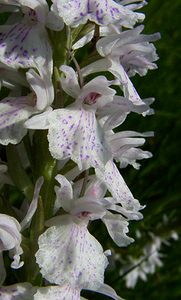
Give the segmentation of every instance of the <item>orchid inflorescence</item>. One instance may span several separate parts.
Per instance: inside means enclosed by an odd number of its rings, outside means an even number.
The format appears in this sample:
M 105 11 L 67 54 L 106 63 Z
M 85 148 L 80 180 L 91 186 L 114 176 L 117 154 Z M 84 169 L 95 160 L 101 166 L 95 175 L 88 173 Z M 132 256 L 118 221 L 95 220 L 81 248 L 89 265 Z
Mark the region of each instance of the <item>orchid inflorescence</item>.
M 0 0 L 0 12 L 6 12 L 7 18 L 4 24 L 0 26 L 0 85 L 2 93 L 0 104 L 0 143 L 6 152 L 0 164 L 0 186 L 3 198 L 8 195 L 4 190 L 8 187 L 9 196 L 16 187 L 25 196 L 19 200 L 15 196 L 2 210 L 0 216 L 0 299 L 71 300 L 86 299 L 79 295 L 83 289 L 101 293 L 116 300 L 121 299 L 112 288 L 104 283 L 104 274 L 112 251 L 103 248 L 99 242 L 90 232 L 90 224 L 96 220 L 102 220 L 112 240 L 120 247 L 126 247 L 135 240 L 127 235 L 129 220 L 139 220 L 143 217 L 140 211 L 144 208 L 132 194 L 121 175 L 119 169 L 130 165 L 139 170 L 140 164 L 136 161 L 151 157 L 150 152 L 139 149 L 145 142 L 144 138 L 152 136 L 153 132 L 120 131 L 120 126 L 131 112 L 146 116 L 152 114 L 153 110 L 150 106 L 154 98 L 141 99 L 130 78 L 136 74 L 143 76 L 150 70 L 157 67 L 155 62 L 158 58 L 153 42 L 160 38 L 159 32 L 148 36 L 142 33 L 144 25 L 136 25 L 144 20 L 144 14 L 136 11 L 147 3 L 141 0 L 123 0 L 119 1 L 107 0 Z M 18 270 L 11 285 L 7 285 L 7 274 L 3 256 L 4 251 L 8 251 L 11 261 L 11 268 L 22 270 L 23 277 Z

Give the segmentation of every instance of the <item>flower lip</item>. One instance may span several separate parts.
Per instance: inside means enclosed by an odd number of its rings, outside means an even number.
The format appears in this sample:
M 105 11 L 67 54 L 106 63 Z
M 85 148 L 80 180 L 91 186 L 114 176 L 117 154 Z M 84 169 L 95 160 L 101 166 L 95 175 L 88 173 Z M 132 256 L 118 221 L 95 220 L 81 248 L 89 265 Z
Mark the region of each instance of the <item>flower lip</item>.
M 102 95 L 96 92 L 91 92 L 85 97 L 84 101 L 84 105 L 85 104 L 91 105 L 96 103 L 98 98 L 100 98 Z

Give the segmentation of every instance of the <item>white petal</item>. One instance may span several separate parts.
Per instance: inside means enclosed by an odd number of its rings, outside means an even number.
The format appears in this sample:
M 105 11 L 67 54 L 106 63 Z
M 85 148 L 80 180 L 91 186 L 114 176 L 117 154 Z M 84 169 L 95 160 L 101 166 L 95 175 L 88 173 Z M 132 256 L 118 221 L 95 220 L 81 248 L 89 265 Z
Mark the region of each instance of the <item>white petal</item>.
M 56 190 L 56 199 L 54 207 L 54 213 L 56 213 L 59 208 L 62 207 L 65 211 L 70 212 L 71 208 L 71 204 L 73 197 L 73 192 L 71 183 L 62 175 L 57 175 L 55 178 L 59 183 L 62 186 L 60 187 L 56 187 L 55 192 Z
M 6 286 L 0 287 L 0 300 L 33 300 L 33 296 L 36 290 L 36 288 L 32 287 L 30 283 L 18 283 L 20 284 L 15 284 L 10 286 Z
M 64 65 L 63 64 L 60 68 L 60 72 L 61 70 L 65 75 L 67 77 L 60 79 L 63 90 L 72 97 L 75 98 L 77 98 L 80 92 L 80 88 L 79 86 L 77 74 L 75 73 L 74 69 L 68 66 Z
M 116 76 L 115 77 L 119 79 L 123 89 L 124 95 L 127 98 L 131 101 L 132 101 L 134 105 L 145 105 L 145 104 L 141 99 L 133 85 L 124 69 L 117 58 L 113 58 L 115 59 L 110 59 L 112 64 L 110 68 L 109 69 L 112 74 Z
M 142 208 L 139 203 L 133 196 L 131 192 L 125 182 L 118 170 L 115 164 L 111 161 L 110 161 L 106 164 L 105 169 L 105 171 L 101 171 L 100 169 L 96 169 L 96 174 L 100 180 L 104 182 L 111 193 L 113 197 L 114 201 L 114 203 L 119 203 L 123 206 L 122 207 L 129 211 L 137 212 Z
M 24 127 L 30 129 L 48 129 L 49 127 L 49 123 L 48 119 L 49 115 L 52 111 L 53 109 L 50 107 L 48 107 L 45 112 L 42 113 L 35 116 L 34 116 L 28 120 L 24 123 Z
M 131 238 L 126 235 L 127 232 L 128 234 L 128 226 L 129 224 L 121 215 L 108 213 L 102 219 L 102 220 L 105 224 L 109 233 L 109 234 L 115 243 L 120 247 L 126 247 L 135 240 Z
M 115 300 L 123 300 L 122 298 L 117 295 L 114 289 L 109 286 L 105 284 L 104 284 L 97 290 L 96 291 L 96 292 L 100 293 L 109 297 L 110 297 Z
M 33 69 L 30 69 L 26 74 L 27 80 L 34 91 L 36 95 L 37 98 L 36 103 L 36 108 L 41 111 L 42 110 L 43 110 L 50 105 L 51 105 L 54 99 L 54 91 L 52 82 L 50 76 L 48 75 L 47 74 L 42 77 L 37 74 Z
M 39 249 L 35 256 L 44 278 L 53 283 L 60 285 L 69 284 L 73 287 L 91 289 L 98 289 L 103 282 L 104 278 L 104 271 L 107 265 L 107 259 L 103 252 L 102 246 L 99 243 L 88 231 L 85 224 L 77 224 L 72 221 L 71 217 L 67 216 L 56 218 L 56 226 L 51 227 L 42 234 L 39 239 Z
M 37 292 L 34 296 L 34 300 L 80 300 L 80 290 L 71 288 L 69 285 L 66 285 L 62 286 L 51 286 L 39 288 Z
M 96 120 L 95 113 L 90 110 L 85 110 L 72 107 L 68 109 L 58 109 L 53 111 L 49 116 L 49 123 L 50 123 L 48 136 L 49 144 L 49 148 L 51 153 L 53 157 L 59 160 L 63 159 L 70 158 L 77 163 L 80 169 L 86 169 L 93 165 L 93 167 L 98 166 L 104 169 L 104 165 L 111 155 L 105 142 L 103 132 Z
M 6 145 L 10 143 L 15 144 L 19 143 L 26 133 L 28 129 L 24 128 L 24 123 L 30 116 L 36 112 L 36 110 L 34 107 L 33 99 L 33 95 L 29 95 L 24 97 L 10 98 L 6 98 L 0 101 L 0 107 L 0 143 L 4 145 Z
M 36 211 L 38 203 L 38 199 L 41 187 L 42 187 L 44 181 L 43 177 L 40 177 L 37 181 L 35 185 L 33 200 L 32 201 L 25 216 L 20 225 L 21 225 L 21 231 L 25 230 L 30 224 L 31 221 Z

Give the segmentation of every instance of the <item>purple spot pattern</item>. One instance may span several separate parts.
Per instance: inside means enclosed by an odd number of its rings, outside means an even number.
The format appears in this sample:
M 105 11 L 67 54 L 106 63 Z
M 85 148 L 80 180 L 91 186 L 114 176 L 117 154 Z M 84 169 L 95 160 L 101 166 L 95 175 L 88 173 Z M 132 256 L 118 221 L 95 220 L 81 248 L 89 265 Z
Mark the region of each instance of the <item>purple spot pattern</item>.
M 34 107 L 30 104 L 33 104 L 31 102 L 32 98 L 28 96 L 27 97 L 9 98 L 3 99 L 0 103 L 0 143 L 4 145 L 6 145 L 10 143 L 15 144 L 19 142 L 23 137 L 26 133 L 27 131 L 23 126 L 24 122 L 34 113 Z
M 80 169 L 84 168 L 95 167 L 99 167 L 104 168 L 105 163 L 107 162 L 110 157 L 109 151 L 104 139 L 104 133 L 102 129 L 99 125 L 96 120 L 95 114 L 93 111 L 89 111 L 82 109 L 78 109 L 61 109 L 53 111 L 49 118 L 49 122 L 50 124 L 48 136 L 49 144 L 50 151 L 53 157 L 57 159 L 61 159 L 70 158 L 75 161 L 78 165 Z
M 50 286 L 45 288 L 40 288 L 37 293 L 34 297 L 34 300 L 42 299 L 47 300 L 53 299 L 54 300 L 80 300 L 80 292 L 78 289 L 74 289 L 72 288 L 68 285 L 64 285 L 63 287 L 54 286 Z M 42 290 L 42 294 L 41 292 Z
M 90 288 L 88 289 L 99 287 L 102 282 L 103 284 L 104 274 L 104 270 L 107 265 L 107 259 L 103 252 L 102 246 L 99 243 L 88 231 L 86 225 L 73 223 L 68 216 L 64 216 L 63 222 L 61 222 L 62 218 L 60 217 L 58 226 L 51 227 L 42 234 L 39 239 L 39 249 L 36 255 L 36 259 L 41 269 L 41 272 L 44 278 L 51 282 L 59 285 L 70 284 L 70 286 L 79 286 L 83 288 Z M 67 217 L 67 221 L 65 225 L 65 217 Z
M 140 17 L 139 14 L 132 11 L 120 4 L 119 4 L 112 0 L 88 0 L 84 1 L 80 0 L 63 0 L 59 1 L 57 0 L 55 6 L 58 10 L 60 15 L 64 20 L 67 25 L 75 26 L 82 23 L 86 23 L 88 19 L 98 24 L 103 25 L 107 25 L 115 22 L 119 20 L 123 23 L 123 25 L 128 23 L 129 21 L 133 26 Z
M 51 58 L 51 48 L 48 42 L 48 38 L 47 38 L 45 30 L 32 22 L 28 23 L 22 22 L 14 25 L 9 29 L 3 32 L 0 32 L 0 61 L 7 65 L 11 67 L 17 68 L 21 67 L 22 68 L 29 68 L 33 67 L 38 69 L 41 74 L 41 69 L 45 62 L 50 62 Z

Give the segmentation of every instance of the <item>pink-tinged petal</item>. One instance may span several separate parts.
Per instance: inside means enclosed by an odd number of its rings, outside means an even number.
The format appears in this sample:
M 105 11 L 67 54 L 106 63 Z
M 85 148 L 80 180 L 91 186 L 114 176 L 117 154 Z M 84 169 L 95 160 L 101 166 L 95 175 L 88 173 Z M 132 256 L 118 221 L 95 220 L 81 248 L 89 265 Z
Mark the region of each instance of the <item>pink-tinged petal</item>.
M 16 144 L 20 142 L 22 138 L 26 135 L 27 130 L 24 126 L 24 122 L 33 114 L 37 111 L 34 107 L 35 103 L 34 101 L 34 97 L 31 93 L 30 95 L 22 97 L 12 98 L 6 98 L 0 101 L 0 143 L 4 145 L 6 145 L 10 143 L 12 144 Z
M 97 177 L 105 183 L 108 189 L 111 193 L 113 197 L 114 201 L 114 203 L 120 203 L 124 209 L 128 210 L 129 211 L 137 212 L 142 208 L 139 203 L 138 200 L 134 199 L 134 198 L 132 194 L 118 170 L 116 166 L 113 162 L 114 161 L 108 161 L 105 167 L 105 171 L 98 169 L 96 169 L 96 173 Z
M 33 300 L 33 295 L 35 294 L 36 290 L 36 288 L 32 287 L 30 283 L 18 283 L 20 284 L 16 284 L 9 286 L 4 286 L 0 287 L 0 300 Z
M 120 4 L 119 4 L 112 0 L 102 0 L 101 2 L 97 0 L 85 0 L 87 1 L 75 0 L 53 0 L 53 11 L 58 11 L 59 14 L 63 19 L 66 24 L 74 27 L 80 25 L 78 24 L 86 23 L 88 19 L 100 25 L 106 25 L 114 23 L 119 21 L 121 25 L 128 27 L 132 27 L 137 21 L 142 21 L 144 18 L 144 14 L 136 13 L 132 11 Z
M 33 217 L 36 211 L 38 203 L 38 199 L 40 191 L 44 181 L 43 177 L 40 177 L 37 181 L 35 185 L 34 194 L 32 201 L 25 216 L 20 225 L 21 225 L 21 231 L 26 229 L 30 224 Z
M 104 139 L 104 134 L 102 129 L 98 123 L 95 116 L 95 112 L 91 110 L 78 109 L 78 108 L 72 106 L 71 108 L 67 109 L 58 109 L 53 111 L 49 116 L 49 134 L 48 132 L 49 148 L 51 153 L 53 157 L 59 160 L 63 159 L 70 158 L 77 163 L 80 169 L 86 169 L 90 167 L 90 166 L 104 168 L 105 163 L 107 162 L 110 157 L 110 153 Z
M 135 240 L 127 236 L 128 231 L 129 233 L 128 227 L 129 223 L 127 222 L 125 218 L 124 218 L 120 215 L 116 214 L 108 213 L 102 218 L 102 220 L 106 226 L 107 230 L 108 230 L 109 234 L 115 243 L 120 247 L 126 247 L 131 243 Z
M 39 246 L 39 250 L 36 254 L 36 260 L 40 268 L 40 270 L 44 278 L 50 282 L 60 285 L 68 284 L 73 288 L 98 289 L 104 280 L 104 271 L 108 263 L 107 258 L 103 252 L 103 248 L 100 244 L 88 231 L 85 222 L 74 223 L 72 217 L 65 215 L 64 216 L 55 218 L 49 221 L 48 224 L 53 226 L 46 230 L 40 237 L 38 242 Z
M 4 29 L 0 27 L 0 61 L 6 65 L 15 69 L 22 68 L 36 68 L 42 76 L 48 72 L 51 76 L 52 70 L 52 52 L 47 33 L 43 26 L 39 25 L 29 22 L 25 19 L 20 23 L 15 24 L 9 26 Z
M 68 285 L 63 285 L 65 286 L 51 286 L 39 288 L 34 296 L 34 300 L 80 300 L 80 291 L 79 289 L 75 289 Z

